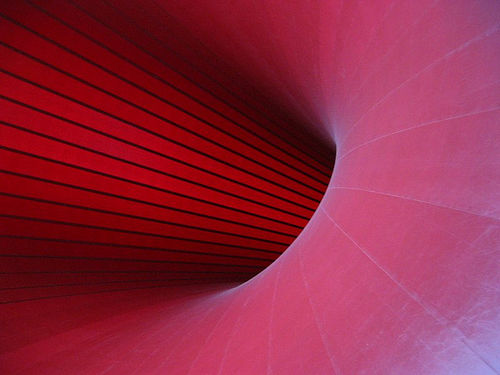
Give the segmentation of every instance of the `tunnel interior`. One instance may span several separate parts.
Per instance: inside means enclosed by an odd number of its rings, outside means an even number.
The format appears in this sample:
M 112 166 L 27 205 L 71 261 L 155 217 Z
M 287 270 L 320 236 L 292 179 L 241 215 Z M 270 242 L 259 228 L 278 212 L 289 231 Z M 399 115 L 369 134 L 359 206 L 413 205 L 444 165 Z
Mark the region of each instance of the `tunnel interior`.
M 499 166 L 500 4 L 496 1 L 306 1 L 48 0 L 0 1 L 0 372 L 7 374 L 496 374 L 500 373 Z

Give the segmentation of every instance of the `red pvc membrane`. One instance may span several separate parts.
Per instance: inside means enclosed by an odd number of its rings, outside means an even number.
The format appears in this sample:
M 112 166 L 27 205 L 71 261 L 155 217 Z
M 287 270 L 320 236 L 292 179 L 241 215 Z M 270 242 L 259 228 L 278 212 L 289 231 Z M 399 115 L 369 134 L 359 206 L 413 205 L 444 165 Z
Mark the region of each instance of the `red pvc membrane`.
M 78 0 L 21 1 L 0 3 L 0 372 L 9 374 L 500 374 L 500 192 L 500 48 L 500 4 L 495 1 L 271 1 Z

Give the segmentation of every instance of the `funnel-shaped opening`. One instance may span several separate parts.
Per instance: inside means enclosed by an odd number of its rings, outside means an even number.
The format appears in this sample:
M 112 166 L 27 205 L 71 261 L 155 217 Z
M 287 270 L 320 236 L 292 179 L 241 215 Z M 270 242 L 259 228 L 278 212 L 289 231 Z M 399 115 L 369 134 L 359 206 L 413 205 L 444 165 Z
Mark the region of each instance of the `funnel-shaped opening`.
M 29 0 L 0 3 L 0 372 L 8 374 L 493 374 L 500 372 L 498 287 L 499 207 L 499 3 L 492 1 L 347 1 L 210 1 Z

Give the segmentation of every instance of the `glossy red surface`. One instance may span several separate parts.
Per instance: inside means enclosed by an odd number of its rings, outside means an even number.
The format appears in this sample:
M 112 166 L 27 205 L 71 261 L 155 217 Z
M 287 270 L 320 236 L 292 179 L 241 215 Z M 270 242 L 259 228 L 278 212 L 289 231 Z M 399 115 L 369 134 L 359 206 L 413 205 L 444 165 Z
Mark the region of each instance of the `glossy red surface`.
M 37 0 L 1 3 L 0 88 L 1 240 L 0 370 L 9 374 L 494 374 L 500 373 L 500 215 L 500 123 L 500 3 L 496 1 L 238 1 L 132 1 Z M 335 154 L 335 167 L 331 180 L 329 176 Z

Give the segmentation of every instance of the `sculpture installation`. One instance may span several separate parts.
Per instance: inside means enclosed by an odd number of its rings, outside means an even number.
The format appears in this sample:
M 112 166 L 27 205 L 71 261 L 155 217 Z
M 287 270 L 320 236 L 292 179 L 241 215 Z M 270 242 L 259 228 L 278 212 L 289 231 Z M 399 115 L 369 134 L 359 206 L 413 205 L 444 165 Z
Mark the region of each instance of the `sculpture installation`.
M 500 146 L 500 2 L 491 0 L 355 1 L 311 1 L 37 0 L 0 2 L 0 371 L 5 374 L 494 374 L 500 373 L 500 271 Z

